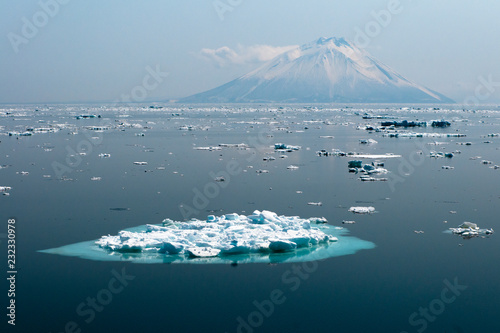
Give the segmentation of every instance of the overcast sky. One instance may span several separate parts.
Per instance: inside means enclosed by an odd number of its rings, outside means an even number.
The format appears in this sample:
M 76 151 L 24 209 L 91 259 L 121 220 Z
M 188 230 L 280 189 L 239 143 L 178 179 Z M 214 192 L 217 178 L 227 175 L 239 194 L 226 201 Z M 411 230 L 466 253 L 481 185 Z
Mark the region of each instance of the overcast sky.
M 459 102 L 474 95 L 485 103 L 500 103 L 500 26 L 498 22 L 500 0 L 469 1 L 451 0 L 358 0 L 354 1 L 316 0 L 236 0 L 180 1 L 152 0 L 145 1 L 119 0 L 52 0 L 30 1 L 0 1 L 0 103 L 113 101 L 132 94 L 139 100 L 163 100 L 179 98 L 212 88 L 242 75 L 289 48 L 309 42 L 321 37 L 344 37 L 364 48 L 375 57 L 407 78 L 444 94 Z

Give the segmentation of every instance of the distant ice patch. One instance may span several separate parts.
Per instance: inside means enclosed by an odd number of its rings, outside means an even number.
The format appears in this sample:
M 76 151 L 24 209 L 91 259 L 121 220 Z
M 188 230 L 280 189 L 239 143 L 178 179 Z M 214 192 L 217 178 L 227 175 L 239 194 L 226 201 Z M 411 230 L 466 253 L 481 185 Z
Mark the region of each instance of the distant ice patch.
M 360 250 L 375 248 L 374 243 L 347 236 L 348 230 L 326 224 L 326 218 L 315 218 L 305 219 L 295 216 L 278 216 L 275 212 L 255 210 L 252 215 L 247 216 L 234 213 L 220 216 L 209 215 L 205 221 L 194 219 L 184 222 L 166 219 L 159 225 L 146 225 L 120 231 L 117 235 L 102 236 L 99 240 L 73 244 L 40 252 L 80 257 L 86 259 L 108 261 L 129 261 L 140 263 L 258 263 L 285 262 L 299 262 L 317 260 L 355 253 Z

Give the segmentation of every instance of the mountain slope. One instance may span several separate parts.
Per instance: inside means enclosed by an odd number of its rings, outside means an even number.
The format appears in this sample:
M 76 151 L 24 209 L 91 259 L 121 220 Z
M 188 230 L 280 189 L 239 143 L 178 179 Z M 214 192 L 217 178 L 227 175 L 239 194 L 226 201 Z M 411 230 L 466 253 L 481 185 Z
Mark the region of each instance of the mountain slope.
M 313 102 L 324 103 L 332 102 L 351 103 L 452 103 L 452 100 L 438 93 L 410 81 L 372 57 L 365 51 L 356 47 L 342 38 L 321 38 L 314 42 L 306 44 L 296 49 L 283 53 L 252 72 L 216 88 L 181 99 L 180 102 L 191 103 L 205 102 L 220 103 L 218 102 L 237 103 L 266 102 L 309 103 Z

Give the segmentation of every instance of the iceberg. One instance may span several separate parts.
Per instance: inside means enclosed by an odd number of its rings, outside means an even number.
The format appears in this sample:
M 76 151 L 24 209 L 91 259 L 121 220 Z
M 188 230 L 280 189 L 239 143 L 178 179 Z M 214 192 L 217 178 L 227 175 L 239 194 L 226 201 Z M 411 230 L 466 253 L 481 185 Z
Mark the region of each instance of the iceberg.
M 193 219 L 183 222 L 165 219 L 162 224 L 141 226 L 121 231 L 116 235 L 103 236 L 99 239 L 41 251 L 47 253 L 81 257 L 86 259 L 108 261 L 128 261 L 139 263 L 249 263 L 298 262 L 324 259 L 342 255 L 353 254 L 360 250 L 375 248 L 373 243 L 347 236 L 348 231 L 328 225 L 326 218 L 316 218 L 304 219 L 297 216 L 279 216 L 274 212 L 257 210 L 247 216 L 234 213 L 220 216 L 209 215 L 206 220 Z

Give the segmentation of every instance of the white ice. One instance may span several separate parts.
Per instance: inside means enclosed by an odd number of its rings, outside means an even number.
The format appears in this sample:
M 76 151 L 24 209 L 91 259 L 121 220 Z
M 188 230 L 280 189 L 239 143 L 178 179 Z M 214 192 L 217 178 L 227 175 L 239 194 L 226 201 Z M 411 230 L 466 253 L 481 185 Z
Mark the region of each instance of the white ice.
M 371 206 L 367 207 L 358 206 L 356 207 L 351 207 L 349 210 L 349 212 L 351 212 L 359 214 L 366 214 L 375 212 L 375 208 Z
M 466 238 L 471 238 L 476 237 L 480 235 L 489 235 L 494 233 L 494 229 L 480 229 L 477 225 L 477 224 L 470 222 L 463 222 L 459 227 L 455 228 L 449 228 L 450 231 L 454 234 L 460 235 L 461 237 Z
M 319 244 L 337 241 L 337 238 L 322 232 L 319 227 L 314 227 L 312 223 L 325 223 L 325 218 L 302 219 L 296 216 L 278 216 L 275 212 L 255 210 L 252 215 L 247 216 L 234 213 L 223 215 L 218 217 L 211 215 L 204 221 L 195 219 L 185 222 L 175 222 L 169 219 L 164 220 L 163 226 L 147 225 L 147 230 L 143 232 L 121 231 L 115 236 L 104 236 L 95 243 L 101 247 L 112 251 L 129 252 L 155 252 L 173 255 L 184 255 L 190 257 L 210 257 L 237 254 L 245 254 L 263 252 L 286 252 L 293 251 L 298 248 L 310 247 Z

